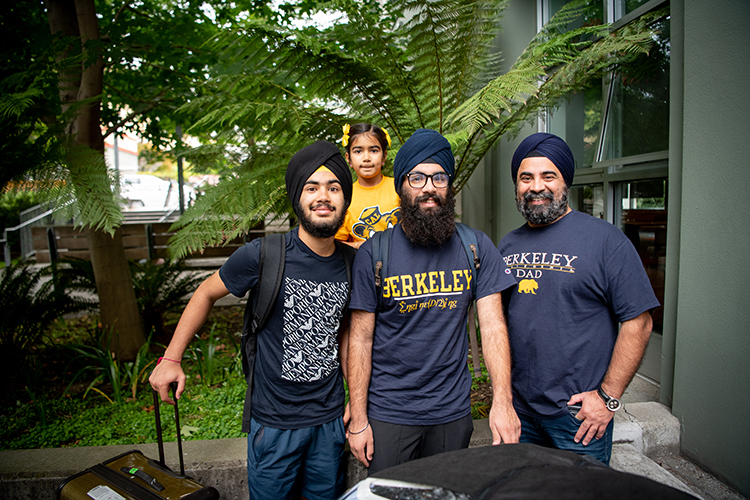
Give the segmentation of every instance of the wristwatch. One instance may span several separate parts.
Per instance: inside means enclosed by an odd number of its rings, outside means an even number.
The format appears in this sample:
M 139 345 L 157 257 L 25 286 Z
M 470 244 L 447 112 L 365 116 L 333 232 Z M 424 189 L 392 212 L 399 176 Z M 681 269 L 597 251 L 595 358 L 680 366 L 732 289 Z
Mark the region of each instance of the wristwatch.
M 617 411 L 621 407 L 621 403 L 619 399 L 610 396 L 605 392 L 601 386 L 596 389 L 599 395 L 603 400 L 607 409 L 613 412 Z

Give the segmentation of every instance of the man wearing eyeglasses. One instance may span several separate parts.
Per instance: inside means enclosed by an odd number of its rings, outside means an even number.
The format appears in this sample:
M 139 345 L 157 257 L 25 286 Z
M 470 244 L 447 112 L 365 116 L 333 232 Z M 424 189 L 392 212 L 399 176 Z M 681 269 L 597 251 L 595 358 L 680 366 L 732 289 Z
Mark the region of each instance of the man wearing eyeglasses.
M 350 447 L 355 457 L 368 467 L 370 474 L 407 461 L 467 447 L 473 430 L 470 408 L 471 377 L 467 366 L 468 338 L 466 333 L 467 313 L 475 289 L 485 364 L 492 380 L 493 400 L 490 421 L 494 444 L 518 442 L 520 432 L 520 422 L 513 408 L 510 387 L 510 355 L 508 335 L 501 302 L 501 292 L 516 284 L 490 239 L 484 233 L 474 230 L 481 264 L 472 283 L 472 269 L 455 225 L 453 180 L 455 172 L 455 162 L 449 142 L 435 130 L 419 129 L 405 142 L 394 160 L 394 183 L 401 200 L 402 221 L 390 233 L 388 266 L 382 270 L 382 309 L 378 310 L 378 293 L 374 281 L 371 239 L 362 245 L 353 264 L 353 290 L 350 306 L 352 313 L 348 363 L 351 418 L 348 430 Z

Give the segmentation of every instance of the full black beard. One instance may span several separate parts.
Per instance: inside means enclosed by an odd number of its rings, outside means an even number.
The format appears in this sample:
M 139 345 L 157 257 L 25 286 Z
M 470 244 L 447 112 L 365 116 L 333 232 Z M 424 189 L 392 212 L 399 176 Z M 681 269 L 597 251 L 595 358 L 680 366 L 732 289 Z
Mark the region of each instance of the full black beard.
M 565 212 L 568 205 L 569 193 L 569 189 L 566 185 L 559 200 L 555 199 L 554 194 L 548 191 L 540 193 L 535 193 L 527 192 L 523 197 L 519 199 L 516 185 L 516 204 L 519 211 L 529 223 L 537 225 L 548 225 L 560 218 Z M 547 206 L 532 206 L 528 202 L 535 199 L 548 199 L 552 202 Z
M 402 216 L 401 225 L 409 241 L 413 244 L 424 247 L 436 246 L 440 247 L 451 238 L 455 231 L 455 200 L 452 188 L 447 190 L 445 198 L 435 195 L 421 195 L 412 199 L 406 192 L 402 193 L 400 203 Z M 437 210 L 423 211 L 418 204 L 430 198 L 435 198 L 437 205 Z
M 298 217 L 301 227 L 310 235 L 317 238 L 328 238 L 334 236 L 343 224 L 345 216 L 345 211 L 337 213 L 334 219 L 316 224 L 308 217 L 306 212 L 301 207 L 299 203 L 295 203 L 294 210 Z M 330 209 L 335 209 L 330 204 L 324 204 Z

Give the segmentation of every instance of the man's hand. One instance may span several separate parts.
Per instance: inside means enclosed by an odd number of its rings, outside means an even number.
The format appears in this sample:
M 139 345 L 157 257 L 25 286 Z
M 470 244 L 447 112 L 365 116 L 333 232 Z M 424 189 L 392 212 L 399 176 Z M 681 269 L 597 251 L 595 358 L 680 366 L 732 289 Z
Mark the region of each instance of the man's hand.
M 600 439 L 604 434 L 615 413 L 607 409 L 602 399 L 598 394 L 596 390 L 586 392 L 573 395 L 567 404 L 569 405 L 581 403 L 581 409 L 577 414 L 576 418 L 583 421 L 573 440 L 577 443 L 581 442 L 584 446 L 588 445 L 592 439 Z
M 508 444 L 513 443 L 518 443 L 521 432 L 521 423 L 512 405 L 507 405 L 493 404 L 490 411 L 489 422 L 493 438 L 493 445 L 498 445 L 502 443 Z
M 374 449 L 374 441 L 371 427 L 367 423 L 367 428 L 362 432 L 356 434 L 348 433 L 348 439 L 351 452 L 365 467 L 369 467 L 370 460 L 372 460 Z M 356 432 L 363 430 L 362 428 L 352 429 Z
M 490 414 L 490 426 L 493 436 L 493 444 L 497 445 L 501 443 L 518 443 L 521 431 L 521 423 L 512 405 L 511 380 L 511 364 L 510 347 L 507 326 L 503 313 L 502 298 L 500 293 L 496 293 L 477 300 L 477 312 L 482 336 L 484 359 L 491 381 L 493 392 L 493 402 Z
M 177 382 L 178 386 L 175 392 L 175 398 L 179 400 L 185 388 L 186 376 L 183 371 L 180 364 L 167 360 L 162 360 L 155 368 L 149 377 L 149 381 L 153 389 L 159 393 L 161 400 L 169 404 L 174 405 L 175 403 L 171 398 L 169 394 L 169 387 L 172 382 Z
M 216 300 L 229 294 L 220 277 L 218 270 L 200 285 L 191 298 L 181 316 L 171 341 L 164 354 L 164 358 L 155 368 L 149 377 L 149 381 L 153 389 L 159 393 L 161 400 L 173 405 L 174 403 L 169 394 L 170 383 L 177 382 L 178 386 L 174 397 L 179 400 L 185 388 L 186 377 L 179 362 L 188 346 L 207 318 Z

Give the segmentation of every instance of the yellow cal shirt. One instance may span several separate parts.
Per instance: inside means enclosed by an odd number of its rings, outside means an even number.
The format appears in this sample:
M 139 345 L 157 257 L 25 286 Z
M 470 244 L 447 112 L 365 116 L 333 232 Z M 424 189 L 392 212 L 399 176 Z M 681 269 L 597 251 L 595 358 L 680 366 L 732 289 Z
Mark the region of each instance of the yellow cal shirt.
M 335 237 L 339 240 L 361 242 L 367 239 L 376 232 L 392 227 L 401 220 L 400 205 L 400 200 L 394 189 L 394 180 L 390 177 L 383 176 L 382 182 L 373 187 L 363 187 L 357 180 L 353 185 L 352 201 L 347 211 L 344 224 L 339 230 Z

